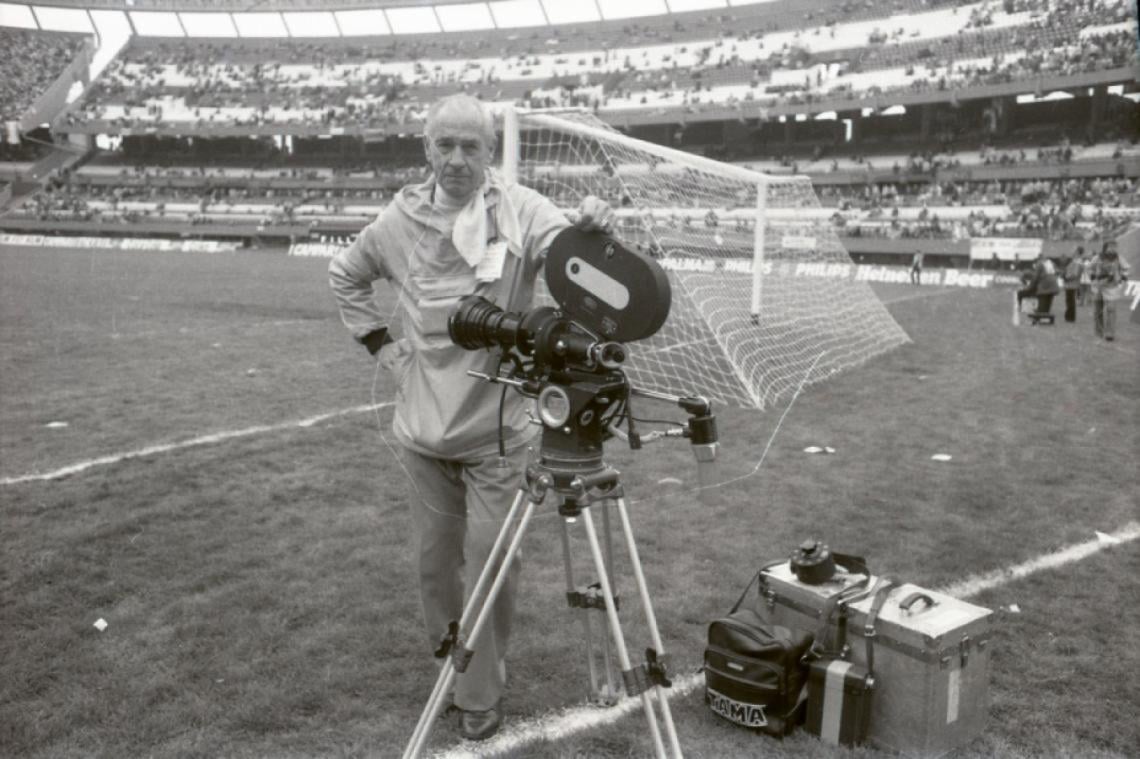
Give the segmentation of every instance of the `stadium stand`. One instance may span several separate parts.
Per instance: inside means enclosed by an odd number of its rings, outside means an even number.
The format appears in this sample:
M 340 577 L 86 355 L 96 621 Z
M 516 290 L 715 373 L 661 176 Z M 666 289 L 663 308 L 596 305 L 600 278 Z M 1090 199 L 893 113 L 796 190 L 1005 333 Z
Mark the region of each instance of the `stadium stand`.
M 723 105 L 843 104 L 868 95 L 955 90 L 1048 75 L 1068 76 L 1127 67 L 1136 55 L 1123 3 L 1093 3 L 1082 0 L 1025 0 L 1003 6 L 987 3 L 926 9 L 888 19 L 899 26 L 883 32 L 884 17 L 797 27 L 770 20 L 729 18 L 691 32 L 682 24 L 658 44 L 637 44 L 648 33 L 611 23 L 606 33 L 589 35 L 587 50 L 560 43 L 551 50 L 534 37 L 497 34 L 405 40 L 382 38 L 346 41 L 167 41 L 134 43 L 91 90 L 85 107 L 71 115 L 73 128 L 86 123 L 103 132 L 171 124 L 247 126 L 303 123 L 326 127 L 398 127 L 422 123 L 424 104 L 447 92 L 465 90 L 491 100 L 518 100 L 532 106 L 590 106 L 601 112 Z
M 183 39 L 135 37 L 53 125 L 54 139 L 88 151 L 81 162 L 49 169 L 42 193 L 12 198 L 0 227 L 24 231 L 218 236 L 248 239 L 344 239 L 383 208 L 397 188 L 424 175 L 417 130 L 428 103 L 443 94 L 460 90 L 522 106 L 585 106 L 632 136 L 747 165 L 769 173 L 811 175 L 825 212 L 854 252 L 910 255 L 904 241 L 926 241 L 947 251 L 974 237 L 1037 237 L 1059 243 L 1102 239 L 1139 217 L 1135 23 L 1125 0 L 892 0 L 883 3 L 775 0 L 760 4 L 642 18 L 456 33 L 322 39 L 287 38 Z M 45 167 L 41 149 L 28 141 L 0 148 L 0 180 L 25 184 L 32 166 Z M 171 0 L 101 1 L 74 5 L 135 10 L 204 10 L 207 5 Z M 711 209 L 703 222 L 749 231 L 748 220 L 724 215 L 729 209 Z M 271 1 L 256 10 L 313 10 L 312 4 Z M 51 47 L 53 34 L 18 32 Z M 384 6 L 376 2 L 341 2 L 337 8 Z M 696 223 L 684 213 L 669 223 Z
M 4 55 L 0 63 L 0 122 L 18 121 L 39 96 L 52 84 L 75 58 L 87 40 L 85 35 L 15 29 L 0 26 L 0 49 L 4 50 Z M 36 65 L 29 65 L 28 61 L 34 61 Z
M 1001 166 L 1015 160 L 1022 167 L 1030 157 L 1019 151 L 1013 155 L 989 149 L 975 153 L 874 157 L 880 163 L 907 161 L 892 181 L 859 184 L 827 183 L 839 159 L 827 173 L 814 175 L 819 197 L 843 236 L 901 239 L 964 239 L 972 237 L 1042 237 L 1058 241 L 1103 238 L 1140 213 L 1140 188 L 1136 177 L 1107 176 L 969 181 L 938 177 L 939 168 L 951 174 L 965 166 Z M 403 184 L 425 178 L 421 167 L 362 170 L 126 167 L 93 163 L 57 179 L 47 192 L 29 200 L 14 216 L 40 220 L 109 221 L 125 224 L 154 220 L 231 224 L 340 224 L 348 234 L 376 215 Z M 1099 162 L 1106 156 L 1140 162 L 1140 150 L 1130 145 L 1099 145 L 1085 148 L 1063 145 L 1036 151 L 1034 158 L 1045 178 L 1052 172 Z M 620 205 L 620 196 L 609 199 Z

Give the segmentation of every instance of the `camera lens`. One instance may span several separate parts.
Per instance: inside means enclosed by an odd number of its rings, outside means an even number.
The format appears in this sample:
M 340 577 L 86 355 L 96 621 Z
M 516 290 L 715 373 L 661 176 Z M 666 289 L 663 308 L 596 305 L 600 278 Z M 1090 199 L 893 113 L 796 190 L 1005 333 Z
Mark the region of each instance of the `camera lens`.
M 448 319 L 448 329 L 450 340 L 464 349 L 471 350 L 500 346 L 508 349 L 520 344 L 520 340 L 526 336 L 519 329 L 521 318 L 518 314 L 507 312 L 479 296 L 465 296 L 459 303 Z

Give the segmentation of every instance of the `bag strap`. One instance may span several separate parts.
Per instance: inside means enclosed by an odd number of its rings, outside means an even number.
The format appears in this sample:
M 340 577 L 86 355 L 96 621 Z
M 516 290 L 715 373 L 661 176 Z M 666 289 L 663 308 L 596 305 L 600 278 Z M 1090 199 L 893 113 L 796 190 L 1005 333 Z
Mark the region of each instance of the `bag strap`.
M 874 668 L 874 646 L 873 641 L 876 636 L 875 623 L 890 592 L 898 584 L 893 580 L 886 577 L 881 577 L 871 592 L 872 600 L 864 625 L 864 638 L 866 649 L 866 661 L 868 674 L 873 674 Z
M 857 574 L 870 575 L 865 557 L 833 552 L 832 557 L 835 564 L 843 568 L 849 572 Z
M 728 613 L 730 615 L 736 612 L 740 607 L 744 601 L 752 585 L 758 581 L 762 573 L 771 568 L 785 562 L 782 559 L 769 562 L 761 566 L 747 584 L 737 600 Z
M 837 655 L 841 653 L 846 643 L 846 605 L 855 597 L 861 595 L 864 588 L 869 584 L 870 574 L 864 574 L 863 578 L 834 596 L 828 599 L 820 613 L 820 622 L 808 654 L 818 659 L 830 651 L 823 645 L 832 617 L 838 609 L 840 614 L 835 646 L 830 652 Z

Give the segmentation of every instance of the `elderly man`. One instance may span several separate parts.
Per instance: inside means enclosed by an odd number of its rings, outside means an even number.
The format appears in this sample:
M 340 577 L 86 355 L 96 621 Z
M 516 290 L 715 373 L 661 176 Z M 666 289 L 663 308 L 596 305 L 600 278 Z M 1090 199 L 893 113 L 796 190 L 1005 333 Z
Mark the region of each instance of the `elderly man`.
M 509 391 L 501 401 L 501 388 L 468 377 L 465 371 L 494 369 L 487 353 L 462 350 L 448 338 L 447 318 L 461 296 L 476 293 L 509 310 L 526 310 L 532 303 L 535 282 L 553 238 L 570 224 L 565 215 L 539 193 L 508 181 L 490 167 L 496 142 L 493 119 L 483 104 L 468 95 L 444 97 L 428 111 L 424 144 L 433 175 L 423 184 L 404 187 L 389 206 L 329 266 L 330 281 L 345 325 L 362 345 L 391 369 L 397 385 L 393 429 L 403 467 L 416 491 L 411 508 L 418 539 L 419 582 L 429 643 L 434 650 L 450 621 L 460 619 L 465 589 L 474 586 L 525 473 L 526 446 L 538 429 L 529 423 L 524 398 Z M 475 653 L 466 671 L 457 678 L 453 699 L 463 736 L 477 741 L 495 735 L 501 722 L 499 703 L 506 679 L 505 659 L 519 568 L 516 560 L 493 609 L 492 621 L 468 647 Z M 608 204 L 589 196 L 582 202 L 575 225 L 586 231 L 607 228 L 614 218 Z M 373 302 L 373 282 L 384 278 L 399 291 L 397 313 L 389 320 Z

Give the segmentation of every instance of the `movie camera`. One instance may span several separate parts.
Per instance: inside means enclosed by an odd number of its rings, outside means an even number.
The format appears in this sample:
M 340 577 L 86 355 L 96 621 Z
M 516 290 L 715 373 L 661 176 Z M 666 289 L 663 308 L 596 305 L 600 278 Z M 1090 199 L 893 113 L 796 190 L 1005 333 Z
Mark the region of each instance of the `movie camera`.
M 507 312 L 478 295 L 462 298 L 447 322 L 451 341 L 468 350 L 499 348 L 513 367 L 508 376 L 471 373 L 482 379 L 514 386 L 520 393 L 536 399 L 537 418 L 543 424 L 542 461 L 562 488 L 572 477 L 601 468 L 602 444 L 610 434 L 625 438 L 635 450 L 647 439 L 637 433 L 631 405 L 633 395 L 674 402 L 691 416 L 688 424 L 655 436 L 679 435 L 690 438 L 699 463 L 714 459 L 718 440 L 710 402 L 697 396 L 676 396 L 633 388 L 621 368 L 629 355 L 624 343 L 652 337 L 666 321 L 671 305 L 671 288 L 665 270 L 653 259 L 605 234 L 584 232 L 572 227 L 557 235 L 546 257 L 546 284 L 560 308 L 542 306 L 525 313 Z M 628 433 L 617 429 L 624 420 Z

